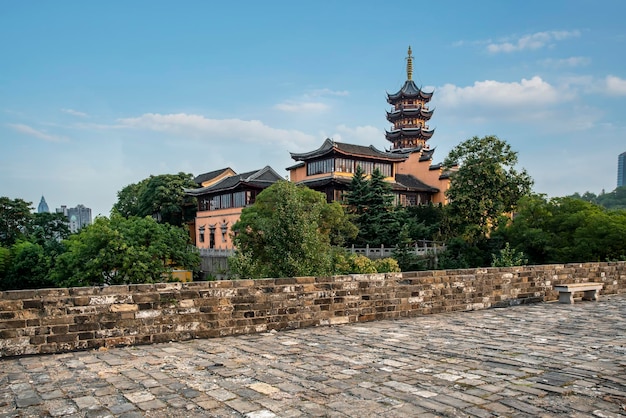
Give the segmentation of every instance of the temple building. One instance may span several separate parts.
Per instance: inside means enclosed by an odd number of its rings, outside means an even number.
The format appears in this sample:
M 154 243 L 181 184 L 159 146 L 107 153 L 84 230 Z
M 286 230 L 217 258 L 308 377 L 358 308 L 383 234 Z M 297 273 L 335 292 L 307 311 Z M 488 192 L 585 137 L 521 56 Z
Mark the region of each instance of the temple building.
M 432 117 L 433 111 L 428 109 L 428 103 L 433 95 L 433 92 L 427 93 L 422 91 L 414 82 L 412 78 L 413 67 L 412 60 L 413 60 L 411 48 L 409 46 L 407 61 L 407 79 L 401 89 L 395 94 L 387 94 L 387 102 L 393 106 L 392 110 L 387 112 L 387 120 L 393 125 L 393 129 L 385 133 L 386 139 L 392 143 L 391 150 L 399 150 L 419 147 L 422 148 L 428 148 L 425 142 L 433 136 L 435 130 L 429 130 L 428 125 L 425 123 Z
M 392 144 L 389 150 L 380 150 L 373 146 L 366 146 L 342 143 L 327 138 L 318 150 L 302 153 L 291 153 L 291 158 L 299 162 L 288 168 L 290 180 L 326 194 L 328 201 L 343 201 L 343 194 L 347 191 L 353 175 L 358 165 L 368 175 L 378 168 L 396 195 L 396 203 L 403 205 L 414 205 L 446 202 L 445 193 L 449 186 L 449 174 L 443 171 L 442 164 L 432 164 L 434 151 L 427 142 L 434 135 L 434 130 L 430 130 L 427 124 L 434 112 L 427 107 L 434 92 L 427 93 L 421 90 L 412 79 L 413 63 L 411 48 L 409 47 L 407 61 L 407 80 L 397 93 L 387 95 L 387 101 L 393 108 L 387 112 L 387 119 L 392 125 L 392 129 L 385 132 L 385 137 Z
M 198 248 L 217 249 L 233 249 L 231 230 L 232 225 L 239 220 L 243 208 L 254 203 L 257 195 L 264 189 L 283 178 L 270 167 L 266 166 L 262 169 L 239 174 L 230 168 L 221 169 L 199 175 L 194 180 L 200 187 L 196 189 L 185 189 L 187 195 L 196 197 L 198 202 L 198 209 L 194 223 L 190 226 L 192 238 Z

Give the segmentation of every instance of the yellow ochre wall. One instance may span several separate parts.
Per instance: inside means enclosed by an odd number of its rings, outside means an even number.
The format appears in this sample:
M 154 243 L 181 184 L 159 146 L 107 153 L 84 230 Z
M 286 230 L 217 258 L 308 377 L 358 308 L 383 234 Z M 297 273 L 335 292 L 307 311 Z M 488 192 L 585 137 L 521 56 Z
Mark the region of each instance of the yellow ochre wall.
M 243 208 L 232 208 L 207 211 L 201 211 L 197 212 L 195 225 L 196 231 L 196 246 L 199 248 L 210 248 L 210 230 L 209 225 L 215 224 L 215 244 L 214 249 L 233 249 L 234 247 L 231 236 L 232 227 L 239 219 Z M 222 236 L 222 232 L 221 225 L 225 222 L 229 223 L 225 237 Z M 200 227 L 205 226 L 204 242 L 200 242 Z

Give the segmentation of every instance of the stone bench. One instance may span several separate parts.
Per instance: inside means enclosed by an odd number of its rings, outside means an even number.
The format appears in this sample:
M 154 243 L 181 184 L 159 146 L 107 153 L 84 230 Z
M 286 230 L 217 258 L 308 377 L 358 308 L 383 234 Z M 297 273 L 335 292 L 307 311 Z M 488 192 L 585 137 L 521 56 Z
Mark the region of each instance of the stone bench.
M 576 283 L 574 284 L 563 284 L 554 286 L 554 290 L 559 291 L 559 302 L 561 303 L 574 304 L 573 293 L 576 292 L 584 292 L 583 300 L 597 301 L 597 291 L 603 288 L 603 283 Z

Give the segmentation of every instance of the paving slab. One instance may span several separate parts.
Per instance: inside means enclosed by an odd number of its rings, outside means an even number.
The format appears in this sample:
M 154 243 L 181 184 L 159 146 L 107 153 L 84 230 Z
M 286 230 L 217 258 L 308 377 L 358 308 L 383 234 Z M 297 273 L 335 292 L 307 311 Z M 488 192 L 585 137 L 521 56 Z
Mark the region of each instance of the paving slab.
M 0 359 L 0 416 L 32 417 L 47 416 L 92 417 L 301 417 L 320 416 L 343 417 L 554 417 L 559 416 L 626 417 L 626 295 L 603 296 L 599 302 L 583 302 L 572 305 L 548 303 L 384 321 L 321 327 L 192 341 L 69 353 Z

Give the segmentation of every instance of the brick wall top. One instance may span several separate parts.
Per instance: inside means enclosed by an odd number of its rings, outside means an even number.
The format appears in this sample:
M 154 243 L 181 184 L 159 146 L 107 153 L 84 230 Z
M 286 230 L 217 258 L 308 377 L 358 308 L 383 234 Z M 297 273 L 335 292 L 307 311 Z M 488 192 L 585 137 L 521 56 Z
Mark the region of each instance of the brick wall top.
M 151 343 L 305 327 L 385 319 L 453 311 L 483 309 L 491 307 L 554 300 L 558 297 L 552 287 L 562 283 L 601 282 L 605 285 L 599 295 L 626 292 L 626 262 L 565 264 L 503 268 L 489 268 L 317 277 L 277 278 L 254 280 L 143 284 L 80 288 L 24 290 L 0 292 L 0 357 Z

